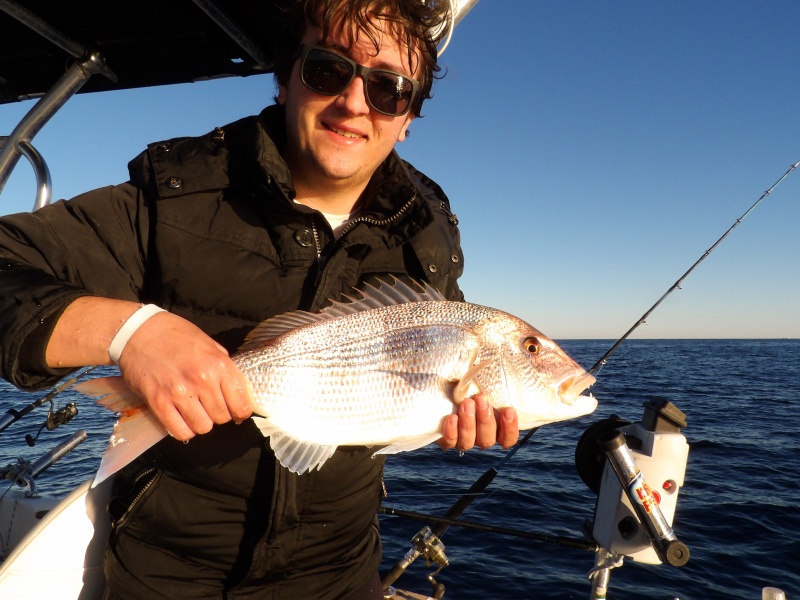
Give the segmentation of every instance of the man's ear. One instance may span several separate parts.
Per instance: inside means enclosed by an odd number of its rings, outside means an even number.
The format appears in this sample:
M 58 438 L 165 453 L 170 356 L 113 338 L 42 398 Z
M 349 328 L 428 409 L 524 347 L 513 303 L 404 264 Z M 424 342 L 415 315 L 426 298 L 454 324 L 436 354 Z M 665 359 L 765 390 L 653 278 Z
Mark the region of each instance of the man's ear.
M 409 126 L 414 117 L 410 114 L 409 116 L 404 124 L 402 129 L 400 133 L 397 138 L 398 142 L 402 142 L 410 135 Z
M 287 90 L 287 86 L 284 84 L 278 84 L 278 93 L 276 97 L 278 104 L 285 106 L 287 98 L 288 91 Z

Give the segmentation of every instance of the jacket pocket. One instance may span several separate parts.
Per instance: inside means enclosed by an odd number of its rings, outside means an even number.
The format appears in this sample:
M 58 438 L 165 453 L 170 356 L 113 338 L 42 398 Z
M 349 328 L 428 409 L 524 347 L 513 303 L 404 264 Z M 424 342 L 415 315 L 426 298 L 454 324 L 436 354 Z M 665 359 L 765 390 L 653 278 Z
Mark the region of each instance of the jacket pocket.
M 114 530 L 119 531 L 139 510 L 156 488 L 161 477 L 161 472 L 154 466 L 149 466 L 127 478 L 119 477 L 115 480 L 108 506 L 108 513 Z

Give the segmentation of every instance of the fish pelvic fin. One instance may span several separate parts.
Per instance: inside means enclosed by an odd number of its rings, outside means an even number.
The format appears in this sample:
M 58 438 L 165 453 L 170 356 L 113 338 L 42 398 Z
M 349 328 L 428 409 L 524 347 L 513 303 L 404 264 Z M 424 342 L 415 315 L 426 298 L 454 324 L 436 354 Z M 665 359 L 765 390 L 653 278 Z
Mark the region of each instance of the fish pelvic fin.
M 255 327 L 248 335 L 238 351 L 242 352 L 257 349 L 267 344 L 276 337 L 302 326 L 372 309 L 414 302 L 447 300 L 440 292 L 425 282 L 408 284 L 392 276 L 390 281 L 380 280 L 378 285 L 365 284 L 363 290 L 354 289 L 351 295 L 345 295 L 346 302 L 334 301 L 318 313 L 312 313 L 304 311 L 293 311 L 266 320 Z
M 115 425 L 106 450 L 92 484 L 94 488 L 169 434 L 143 400 L 128 387 L 121 376 L 115 376 L 90 380 L 75 385 L 73 389 L 83 394 L 97 398 L 97 403 L 113 412 L 121 414 Z
M 334 453 L 337 448 L 337 445 L 323 445 L 307 443 L 294 439 L 277 428 L 266 418 L 253 415 L 252 419 L 264 436 L 270 438 L 270 446 L 281 464 L 295 474 L 301 475 L 315 468 L 319 470 L 322 466 Z

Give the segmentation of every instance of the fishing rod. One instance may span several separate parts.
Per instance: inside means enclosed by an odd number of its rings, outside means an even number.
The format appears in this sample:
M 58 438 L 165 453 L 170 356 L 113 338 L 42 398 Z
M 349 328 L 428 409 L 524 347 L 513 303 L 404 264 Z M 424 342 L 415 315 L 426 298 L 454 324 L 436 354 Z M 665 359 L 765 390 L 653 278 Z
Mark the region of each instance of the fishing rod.
M 448 526 L 454 526 L 491 533 L 516 537 L 554 544 L 561 546 L 593 552 L 598 550 L 598 544 L 586 540 L 527 531 L 454 519 L 388 507 L 380 507 L 379 513 L 422 521 L 429 521 Z
M 438 523 L 434 532 L 427 528 L 416 535 L 412 541 L 414 545 L 404 558 L 400 560 L 382 580 L 384 592 L 398 578 L 403 574 L 408 566 L 421 555 L 427 560 L 442 550 L 439 538 L 449 526 L 461 524 L 456 520 L 474 500 L 479 497 L 494 478 L 499 470 L 519 449 L 525 445 L 538 428 L 531 430 L 513 447 L 509 450 L 501 461 L 478 478 L 462 496 L 453 504 L 444 517 L 429 517 L 431 521 Z M 800 165 L 800 160 L 790 166 L 784 174 L 753 203 L 692 265 L 634 324 L 587 372 L 593 375 L 616 350 L 640 325 L 645 324 L 648 317 L 673 291 L 680 288 L 681 284 L 718 245 L 794 170 Z M 414 517 L 397 510 L 386 507 L 379 510 L 384 514 Z M 441 587 L 429 577 L 435 588 Z
M 443 517 L 429 519 L 437 523 L 433 530 L 427 528 L 418 533 L 412 540 L 413 546 L 408 552 L 382 579 L 382 587 L 385 592 L 405 571 L 418 557 L 424 556 L 426 561 L 430 561 L 432 556 L 441 556 L 442 561 L 448 560 L 439 551 L 441 544 L 439 539 L 451 525 L 459 523 L 456 520 L 474 500 L 481 496 L 483 492 L 494 479 L 499 472 L 518 450 L 527 445 L 530 439 L 539 427 L 532 429 L 510 449 L 506 453 L 497 464 L 487 469 L 451 507 Z M 382 507 L 378 510 L 383 514 L 402 516 L 410 516 L 401 511 L 387 507 Z
M 655 309 L 674 291 L 681 288 L 681 284 L 694 270 L 755 208 L 793 171 L 800 165 L 800 160 L 790 166 L 786 172 L 769 188 L 759 197 L 757 201 L 740 216 L 711 247 L 702 254 L 696 261 L 634 324 L 624 335 L 615 342 L 612 346 L 587 372 L 591 374 L 595 373 L 617 349 L 622 342 L 626 339 L 642 324 L 646 324 L 646 320 Z
M 47 419 L 51 419 L 54 409 L 53 399 L 63 391 L 69 388 L 76 383 L 77 378 L 73 377 L 62 383 L 45 395 L 32 402 L 21 409 L 17 410 L 10 408 L 4 415 L 0 416 L 0 433 L 9 427 L 9 426 L 40 406 L 48 402 L 50 403 L 50 412 Z
M 54 398 L 71 387 L 97 367 L 93 366 L 68 379 L 64 380 L 46 394 L 18 410 L 10 407 L 0 418 L 0 434 L 11 425 L 42 405 L 49 402 L 50 406 L 45 422 L 39 430 L 39 434 L 45 427 L 49 430 L 55 430 L 58 426 L 68 423 L 77 413 L 76 403 L 69 403 L 66 407 L 55 410 Z M 26 440 L 29 446 L 33 446 L 38 435 L 34 436 L 26 436 Z

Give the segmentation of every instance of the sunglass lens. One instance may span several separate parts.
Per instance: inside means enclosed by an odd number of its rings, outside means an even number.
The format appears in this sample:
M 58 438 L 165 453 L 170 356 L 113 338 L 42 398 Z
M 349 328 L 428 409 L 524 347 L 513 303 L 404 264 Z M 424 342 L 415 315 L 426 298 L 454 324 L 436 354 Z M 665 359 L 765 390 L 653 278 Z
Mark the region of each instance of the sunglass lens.
M 319 51 L 311 51 L 305 59 L 302 76 L 305 84 L 320 93 L 328 95 L 335 95 L 340 93 L 345 89 L 352 79 L 354 72 L 352 65 L 333 54 Z
M 353 79 L 357 71 L 355 64 L 338 55 L 323 49 L 312 48 L 308 51 L 302 63 L 301 79 L 306 86 L 318 93 L 326 95 L 336 95 L 342 93 Z M 368 102 L 376 110 L 387 115 L 394 116 L 405 114 L 408 110 L 414 94 L 414 84 L 412 80 L 398 73 L 379 69 L 365 69 L 365 91 Z
M 376 110 L 391 115 L 399 115 L 405 113 L 410 103 L 413 90 L 411 81 L 400 75 L 385 71 L 372 71 L 367 79 L 367 94 L 371 103 Z

